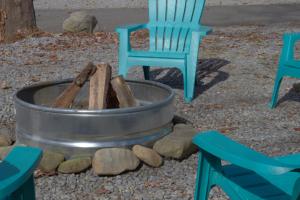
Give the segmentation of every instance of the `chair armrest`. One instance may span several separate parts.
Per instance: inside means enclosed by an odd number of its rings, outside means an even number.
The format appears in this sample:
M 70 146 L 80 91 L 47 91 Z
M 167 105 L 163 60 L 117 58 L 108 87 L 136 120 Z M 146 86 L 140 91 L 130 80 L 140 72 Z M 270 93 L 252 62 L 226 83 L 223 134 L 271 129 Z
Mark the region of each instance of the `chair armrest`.
M 42 155 L 42 151 L 40 149 L 31 147 L 24 147 L 16 146 L 0 164 L 0 199 L 12 193 L 24 183 L 33 174 L 34 170 L 38 165 Z
M 295 32 L 291 32 L 289 33 L 284 33 L 284 37 L 289 37 L 293 38 L 294 41 L 296 41 L 300 40 L 300 31 L 299 33 Z
M 196 135 L 193 139 L 193 143 L 197 145 L 200 149 L 216 157 L 229 162 L 238 166 L 254 171 L 259 174 L 265 174 L 278 175 L 294 170 L 298 168 L 298 166 L 284 163 L 266 156 L 251 149 L 247 147 L 235 142 L 216 131 L 208 131 Z
M 299 166 L 300 169 L 300 153 L 296 153 L 298 154 L 292 154 L 279 156 L 273 157 L 275 159 L 283 163 L 290 164 L 299 163 L 298 167 Z
M 147 28 L 147 24 L 133 24 L 135 25 L 131 25 L 121 26 L 116 28 L 116 32 L 120 33 L 125 31 L 126 32 L 130 33 L 131 32 L 138 30 Z
M 190 45 L 190 51 L 189 49 L 190 54 L 188 54 L 194 58 L 191 59 L 196 60 L 197 60 L 198 52 L 199 45 L 201 41 L 201 38 L 207 35 L 212 32 L 212 28 L 205 26 L 198 26 L 196 27 L 191 29 L 192 33 L 191 40 L 192 41 Z M 194 54 L 195 53 L 197 54 Z
M 189 52 L 190 52 L 189 55 L 191 58 L 191 59 L 196 61 L 198 56 L 198 51 L 199 45 L 201 41 L 201 38 L 212 32 L 212 28 L 205 26 L 198 26 L 196 27 L 191 29 L 192 33 L 191 38 L 191 40 Z
M 194 32 L 198 32 L 200 36 L 205 36 L 211 33 L 212 33 L 212 28 L 207 26 L 201 26 L 201 25 L 195 28 L 192 28 L 193 33 Z

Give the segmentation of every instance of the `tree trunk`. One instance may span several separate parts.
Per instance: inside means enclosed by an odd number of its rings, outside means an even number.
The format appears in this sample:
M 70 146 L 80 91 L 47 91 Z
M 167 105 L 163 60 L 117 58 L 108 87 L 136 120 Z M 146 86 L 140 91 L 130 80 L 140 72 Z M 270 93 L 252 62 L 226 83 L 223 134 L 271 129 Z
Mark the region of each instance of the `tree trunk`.
M 12 41 L 27 34 L 32 32 L 36 27 L 35 10 L 34 12 L 33 0 L 0 0 L 0 42 L 3 41 L 7 42 Z

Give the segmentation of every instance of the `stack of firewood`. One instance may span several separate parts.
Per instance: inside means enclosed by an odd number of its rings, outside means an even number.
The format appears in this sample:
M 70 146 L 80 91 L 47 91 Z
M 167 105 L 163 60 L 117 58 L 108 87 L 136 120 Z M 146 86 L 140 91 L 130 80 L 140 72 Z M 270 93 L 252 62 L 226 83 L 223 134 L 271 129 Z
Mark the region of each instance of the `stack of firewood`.
M 134 107 L 139 105 L 133 94 L 130 88 L 121 75 L 112 78 L 112 69 L 110 65 L 105 63 L 95 65 L 90 62 L 79 74 L 73 81 L 55 100 L 52 107 L 61 108 L 72 108 L 74 100 L 82 88 L 89 79 L 89 92 L 88 109 L 94 110 L 101 109 L 117 108 Z

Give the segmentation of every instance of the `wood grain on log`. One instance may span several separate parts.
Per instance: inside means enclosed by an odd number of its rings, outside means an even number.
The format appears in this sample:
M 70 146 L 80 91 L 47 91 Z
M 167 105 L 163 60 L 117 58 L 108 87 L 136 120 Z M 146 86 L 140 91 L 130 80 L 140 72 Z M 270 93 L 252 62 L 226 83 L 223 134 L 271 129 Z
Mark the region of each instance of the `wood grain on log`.
M 133 95 L 133 94 L 130 88 L 125 81 L 122 75 L 114 77 L 111 81 L 111 84 L 113 88 L 116 93 L 119 103 L 119 107 L 122 108 L 130 107 L 134 107 L 138 106 L 138 103 Z
M 111 66 L 108 64 L 101 64 L 97 65 L 97 70 L 91 78 L 90 80 L 89 97 L 89 109 L 106 109 L 107 107 L 107 102 L 109 87 L 110 82 L 111 78 L 112 70 Z
M 58 108 L 69 108 L 72 103 L 77 95 L 81 88 L 84 84 L 89 78 L 91 76 L 95 73 L 96 69 L 96 66 L 92 63 L 91 62 L 87 64 L 87 65 L 74 80 L 56 99 L 53 104 L 53 107 Z

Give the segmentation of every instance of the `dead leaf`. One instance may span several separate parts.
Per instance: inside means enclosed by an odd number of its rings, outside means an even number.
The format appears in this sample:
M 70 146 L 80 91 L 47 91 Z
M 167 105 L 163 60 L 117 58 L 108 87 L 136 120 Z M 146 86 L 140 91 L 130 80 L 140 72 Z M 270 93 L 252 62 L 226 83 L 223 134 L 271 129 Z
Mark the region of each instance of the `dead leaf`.
M 53 62 L 57 62 L 58 60 L 58 58 L 56 54 L 53 54 L 49 56 L 49 60 Z
M 46 54 L 45 53 L 37 52 L 32 54 L 35 56 L 42 57 L 44 57 Z
M 221 104 L 209 104 L 204 106 L 206 107 L 204 108 L 209 109 L 222 109 L 225 107 Z
M 109 194 L 113 192 L 109 190 L 108 190 L 103 187 L 100 188 L 95 191 L 96 194 Z
M 147 188 L 151 188 L 160 187 L 160 182 L 158 181 L 146 181 L 145 183 L 144 181 L 144 186 Z
M 33 76 L 32 78 L 31 76 L 31 81 L 35 82 L 39 82 L 40 80 L 40 78 L 38 77 Z
M 23 64 L 26 65 L 31 65 L 40 64 L 43 62 L 39 60 L 30 59 L 28 60 Z
M 37 178 L 45 176 L 52 176 L 57 174 L 57 172 L 53 171 L 55 172 L 51 172 L 47 173 L 42 171 L 43 170 L 38 169 L 34 171 L 34 178 Z
M 300 132 L 300 127 L 296 127 L 298 128 L 294 128 L 294 131 Z
M 221 128 L 218 130 L 222 133 L 229 133 L 237 129 L 237 127 L 223 127 L 225 128 Z
M 1 89 L 8 89 L 13 88 L 5 81 L 4 80 L 1 84 Z

